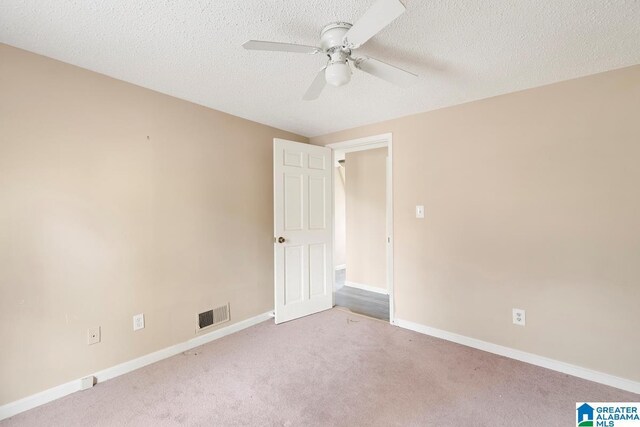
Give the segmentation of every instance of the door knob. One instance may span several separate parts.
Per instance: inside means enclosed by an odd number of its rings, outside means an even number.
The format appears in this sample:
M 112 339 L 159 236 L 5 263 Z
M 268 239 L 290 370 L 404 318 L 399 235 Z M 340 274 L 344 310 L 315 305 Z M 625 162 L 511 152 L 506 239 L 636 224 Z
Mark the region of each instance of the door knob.
M 283 237 L 278 237 L 278 243 L 283 243 L 285 242 L 285 238 Z

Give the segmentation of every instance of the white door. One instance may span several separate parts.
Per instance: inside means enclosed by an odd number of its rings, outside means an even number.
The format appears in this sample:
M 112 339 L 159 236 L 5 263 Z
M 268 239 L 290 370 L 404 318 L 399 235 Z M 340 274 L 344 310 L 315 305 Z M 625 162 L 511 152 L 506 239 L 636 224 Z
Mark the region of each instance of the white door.
M 333 296 L 332 247 L 333 240 L 332 227 L 332 181 L 331 148 L 322 147 L 278 139 L 274 139 L 274 185 L 275 261 L 275 322 L 280 323 L 331 308 Z

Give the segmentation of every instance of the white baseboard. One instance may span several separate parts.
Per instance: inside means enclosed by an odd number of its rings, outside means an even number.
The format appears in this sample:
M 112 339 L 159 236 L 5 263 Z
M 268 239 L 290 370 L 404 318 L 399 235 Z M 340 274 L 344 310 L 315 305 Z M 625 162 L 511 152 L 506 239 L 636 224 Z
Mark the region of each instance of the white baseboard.
M 98 383 L 105 381 L 130 372 L 145 366 L 173 356 L 247 328 L 272 318 L 274 313 L 270 311 L 199 336 L 189 340 L 157 351 L 94 373 Z M 0 406 L 0 420 L 7 418 L 81 390 L 81 380 L 77 379 L 10 403 Z
M 388 295 L 389 295 L 389 293 L 387 289 L 385 289 L 364 284 L 349 281 L 345 281 L 344 285 L 350 287 L 364 290 L 381 294 Z
M 417 332 L 488 352 L 567 374 L 620 389 L 635 393 L 640 394 L 640 382 L 637 382 L 552 359 L 515 349 L 491 343 L 430 327 L 416 323 L 396 318 L 394 325 Z
M 335 265 L 335 270 L 339 270 L 346 269 L 346 264 Z

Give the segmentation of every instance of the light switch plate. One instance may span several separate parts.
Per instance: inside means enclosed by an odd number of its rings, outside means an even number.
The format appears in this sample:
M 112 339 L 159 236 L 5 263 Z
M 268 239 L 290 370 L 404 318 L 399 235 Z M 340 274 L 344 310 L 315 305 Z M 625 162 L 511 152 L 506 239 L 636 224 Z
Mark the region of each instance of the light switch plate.
M 101 340 L 101 335 L 100 326 L 96 327 L 88 328 L 87 333 L 87 343 L 88 345 L 92 345 L 100 342 Z
M 421 219 L 423 219 L 425 214 L 424 211 L 424 206 L 422 205 L 417 205 L 416 208 L 416 218 Z

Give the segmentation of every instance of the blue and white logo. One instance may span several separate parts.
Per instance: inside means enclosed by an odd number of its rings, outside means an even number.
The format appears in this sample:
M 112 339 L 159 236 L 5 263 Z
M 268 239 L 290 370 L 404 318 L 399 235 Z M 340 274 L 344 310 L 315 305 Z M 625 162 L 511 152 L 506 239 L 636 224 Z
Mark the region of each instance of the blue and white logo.
M 584 403 L 577 408 L 577 425 L 581 427 L 587 426 L 591 427 L 594 425 L 593 420 L 594 408 L 587 403 Z
M 582 403 L 578 402 L 576 405 L 576 425 L 579 427 L 631 427 L 633 426 L 640 427 L 640 402 L 586 402 Z

